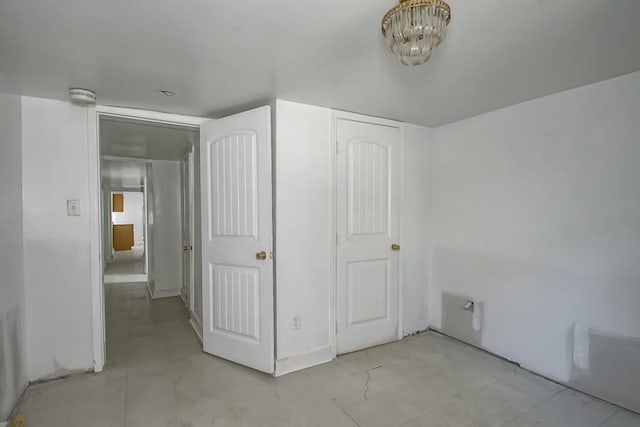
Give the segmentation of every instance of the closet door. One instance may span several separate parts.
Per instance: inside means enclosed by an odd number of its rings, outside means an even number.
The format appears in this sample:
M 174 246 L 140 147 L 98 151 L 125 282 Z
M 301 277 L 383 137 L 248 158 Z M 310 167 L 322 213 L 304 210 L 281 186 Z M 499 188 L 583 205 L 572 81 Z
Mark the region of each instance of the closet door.
M 338 232 L 337 259 L 337 353 L 345 353 L 396 340 L 398 336 L 399 314 L 399 223 L 401 136 L 399 128 L 338 118 L 336 125 L 337 147 L 337 228 Z

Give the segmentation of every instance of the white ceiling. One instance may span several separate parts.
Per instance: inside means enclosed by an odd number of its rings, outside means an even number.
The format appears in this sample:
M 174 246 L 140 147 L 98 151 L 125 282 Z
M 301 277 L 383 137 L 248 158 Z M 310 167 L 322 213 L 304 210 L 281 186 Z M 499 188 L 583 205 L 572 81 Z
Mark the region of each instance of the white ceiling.
M 530 99 L 640 70 L 640 0 L 450 0 L 453 16 L 448 37 L 425 66 L 404 67 L 386 51 L 380 32 L 380 19 L 395 0 L 338 1 L 270 0 L 217 1 L 207 0 L 153 0 L 72 0 L 47 2 L 40 0 L 1 0 L 0 5 L 0 71 L 22 94 L 64 99 L 70 85 L 95 89 L 101 104 L 126 106 L 212 117 L 217 117 L 277 98 L 337 108 L 432 126 L 440 125 Z M 159 88 L 177 91 L 176 97 L 168 98 L 158 93 Z
M 101 118 L 100 123 L 100 150 L 102 156 L 110 156 L 141 159 L 160 160 L 172 160 L 177 161 L 182 159 L 191 146 L 199 140 L 199 133 L 197 129 L 129 120 L 117 118 Z

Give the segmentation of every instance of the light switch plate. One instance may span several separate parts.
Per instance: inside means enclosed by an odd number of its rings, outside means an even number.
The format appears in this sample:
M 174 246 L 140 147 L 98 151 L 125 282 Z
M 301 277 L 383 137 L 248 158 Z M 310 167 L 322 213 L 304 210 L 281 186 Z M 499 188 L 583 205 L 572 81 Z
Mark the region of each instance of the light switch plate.
M 70 199 L 68 200 L 67 201 L 67 215 L 70 216 L 79 216 L 80 214 L 80 205 L 79 200 L 75 199 Z

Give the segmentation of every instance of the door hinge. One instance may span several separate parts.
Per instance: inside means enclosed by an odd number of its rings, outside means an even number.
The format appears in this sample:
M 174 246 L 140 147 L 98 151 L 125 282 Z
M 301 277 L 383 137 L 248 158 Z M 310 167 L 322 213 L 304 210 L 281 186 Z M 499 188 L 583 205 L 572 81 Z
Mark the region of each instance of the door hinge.
M 336 139 L 336 155 L 338 155 L 339 149 L 338 141 Z
M 339 236 L 337 232 L 336 234 L 336 244 L 340 243 L 339 242 Z

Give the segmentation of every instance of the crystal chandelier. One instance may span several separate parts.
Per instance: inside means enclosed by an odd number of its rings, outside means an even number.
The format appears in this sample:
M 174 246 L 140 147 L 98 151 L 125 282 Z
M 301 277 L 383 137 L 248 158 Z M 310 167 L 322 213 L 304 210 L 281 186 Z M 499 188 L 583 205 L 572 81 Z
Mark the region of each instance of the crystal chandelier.
M 385 38 L 389 50 L 395 54 L 404 65 L 418 65 L 427 61 L 431 56 L 433 49 L 439 45 L 446 35 L 446 30 L 451 18 L 450 6 L 442 0 L 400 0 L 400 3 L 386 13 L 382 21 L 382 33 Z

